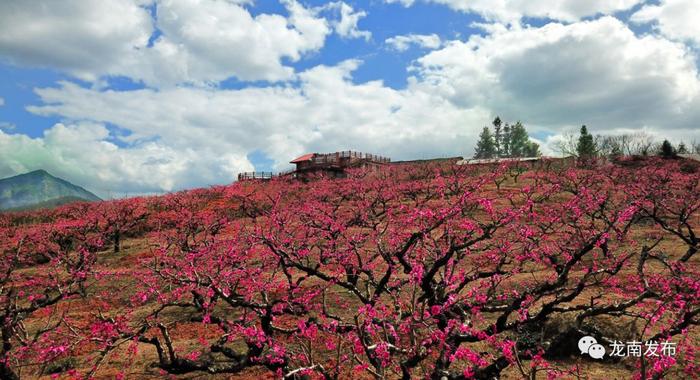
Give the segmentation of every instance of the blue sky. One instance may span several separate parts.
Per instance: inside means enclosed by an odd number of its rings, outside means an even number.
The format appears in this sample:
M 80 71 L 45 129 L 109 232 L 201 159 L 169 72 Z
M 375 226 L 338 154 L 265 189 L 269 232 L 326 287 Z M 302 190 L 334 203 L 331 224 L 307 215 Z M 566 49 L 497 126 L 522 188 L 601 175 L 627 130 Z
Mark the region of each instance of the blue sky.
M 348 59 L 362 59 L 364 63 L 353 75 L 353 82 L 358 83 L 381 79 L 387 86 L 397 89 L 406 88 L 407 68 L 411 61 L 420 56 L 423 50 L 413 45 L 408 51 L 398 52 L 387 48 L 384 41 L 393 36 L 411 34 L 436 34 L 445 40 L 484 32 L 471 26 L 475 22 L 485 22 L 479 14 L 456 12 L 442 5 L 420 3 L 410 7 L 379 2 L 363 1 L 348 3 L 362 7 L 371 7 L 371 11 L 357 24 L 360 29 L 372 30 L 372 39 L 368 41 L 361 39 L 349 39 L 334 35 L 328 37 L 322 52 L 311 54 L 296 62 L 284 62 L 300 72 L 318 65 L 333 65 Z M 25 110 L 25 105 L 41 103 L 39 97 L 34 93 L 34 89 L 55 86 L 58 81 L 72 81 L 88 88 L 92 85 L 49 67 L 16 65 L 0 61 L 0 97 L 5 98 L 5 107 L 0 109 L 2 121 L 20 127 L 16 130 L 34 138 L 41 137 L 44 130 L 59 122 L 61 117 L 39 116 Z M 289 14 L 284 6 L 277 1 L 258 1 L 247 7 L 252 15 L 271 14 Z M 123 91 L 146 88 L 144 84 L 124 76 L 104 78 L 109 84 L 108 89 Z M 253 86 L 267 86 L 267 81 L 242 81 L 232 77 L 218 83 L 218 87 L 224 89 L 238 89 Z M 257 170 L 272 170 L 271 160 L 254 159 Z M 305 1 L 308 6 L 321 6 L 328 1 Z M 150 5 L 149 10 L 155 16 L 157 5 Z M 155 31 L 151 40 L 161 34 Z M 117 138 L 114 143 L 124 145 Z M 259 152 L 252 157 L 261 157 Z
M 129 193 L 154 193 L 230 182 L 238 172 L 252 170 L 284 170 L 292 157 L 309 151 L 362 150 L 403 159 L 472 154 L 477 134 L 496 114 L 509 121 L 522 120 L 546 154 L 556 154 L 555 144 L 584 123 L 597 134 L 643 133 L 677 142 L 700 140 L 700 86 L 698 60 L 700 4 L 691 0 L 598 0 L 582 3 L 575 0 L 507 0 L 497 3 L 481 0 L 412 0 L 326 1 L 296 0 L 148 0 L 87 2 L 75 0 L 34 1 L 7 0 L 0 7 L 0 177 L 43 168 L 108 196 Z

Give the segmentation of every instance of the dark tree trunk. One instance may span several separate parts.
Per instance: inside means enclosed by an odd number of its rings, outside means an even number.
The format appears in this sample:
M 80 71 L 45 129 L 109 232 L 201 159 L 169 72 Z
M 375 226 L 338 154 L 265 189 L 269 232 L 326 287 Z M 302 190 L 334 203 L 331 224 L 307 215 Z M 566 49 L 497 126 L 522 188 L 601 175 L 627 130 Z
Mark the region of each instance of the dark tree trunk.
M 114 253 L 119 253 L 120 251 L 120 233 L 118 232 L 117 231 L 114 235 L 113 244 L 114 242 Z

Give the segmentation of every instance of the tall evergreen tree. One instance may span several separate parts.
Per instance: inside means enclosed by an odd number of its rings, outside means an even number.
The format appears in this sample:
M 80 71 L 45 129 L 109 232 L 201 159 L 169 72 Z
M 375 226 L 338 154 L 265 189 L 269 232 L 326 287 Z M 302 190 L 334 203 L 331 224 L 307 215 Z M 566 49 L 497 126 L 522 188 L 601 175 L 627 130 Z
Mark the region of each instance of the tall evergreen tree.
M 577 146 L 577 152 L 579 159 L 588 160 L 594 157 L 596 153 L 596 150 L 594 142 L 593 137 L 587 130 L 587 126 L 583 125 L 580 130 L 580 134 Z
M 499 157 L 501 156 L 502 134 L 502 123 L 501 118 L 497 116 L 492 123 L 494 127 L 494 141 L 496 152 L 496 156 Z
M 475 149 L 475 153 L 474 158 L 481 159 L 490 158 L 494 158 L 496 155 L 496 149 L 494 139 L 489 129 L 486 125 L 481 132 L 479 140 Z
M 539 150 L 539 144 L 538 144 L 534 142 L 528 141 L 528 145 L 526 149 L 525 156 L 528 157 L 537 157 L 541 156 L 541 152 Z
M 519 121 L 511 127 L 509 137 L 509 157 L 524 157 L 529 154 L 530 147 L 530 143 L 528 134 L 525 128 L 522 123 Z
M 671 158 L 675 156 L 677 152 L 675 148 L 668 140 L 664 140 L 661 146 L 660 155 L 664 157 L 665 158 Z
M 511 129 L 510 125 L 506 122 L 503 127 L 503 131 L 501 136 L 499 157 L 511 157 L 510 151 Z

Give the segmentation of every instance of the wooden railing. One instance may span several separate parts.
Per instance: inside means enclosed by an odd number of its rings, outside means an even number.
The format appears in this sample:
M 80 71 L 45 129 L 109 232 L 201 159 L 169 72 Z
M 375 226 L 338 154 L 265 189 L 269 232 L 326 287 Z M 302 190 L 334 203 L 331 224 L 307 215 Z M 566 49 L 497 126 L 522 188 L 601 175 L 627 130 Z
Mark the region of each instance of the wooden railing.
M 338 164 L 342 161 L 347 160 L 351 161 L 364 159 L 370 161 L 380 163 L 390 163 L 390 158 L 377 155 L 364 153 L 353 151 L 341 151 L 339 152 L 324 154 L 317 154 L 312 159 L 312 164 Z
M 251 180 L 269 180 L 275 178 L 289 176 L 293 176 L 296 170 L 288 170 L 277 173 L 271 172 L 244 172 L 238 174 L 238 181 Z
M 268 180 L 274 178 L 276 175 L 272 172 L 245 172 L 243 173 L 239 173 L 238 176 L 238 181 L 247 180 Z

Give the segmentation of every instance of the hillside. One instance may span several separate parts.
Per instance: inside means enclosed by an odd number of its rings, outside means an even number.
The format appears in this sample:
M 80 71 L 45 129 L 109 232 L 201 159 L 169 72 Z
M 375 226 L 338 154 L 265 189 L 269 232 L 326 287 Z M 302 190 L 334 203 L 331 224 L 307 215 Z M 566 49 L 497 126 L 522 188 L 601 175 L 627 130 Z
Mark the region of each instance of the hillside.
M 43 170 L 38 170 L 0 180 L 0 210 L 10 210 L 54 207 L 59 205 L 82 200 L 87 201 L 97 201 L 101 199 L 85 189 L 60 178 L 54 176 Z
M 534 163 L 507 162 L 503 165 L 455 165 L 449 162 L 387 166 L 378 171 L 355 170 L 347 178 L 315 177 L 306 182 L 288 178 L 242 182 L 157 196 L 65 205 L 53 209 L 0 214 L 0 282 L 6 285 L 0 295 L 0 311 L 6 316 L 5 361 L 0 361 L 0 379 L 281 379 L 399 379 L 437 378 L 458 379 L 621 379 L 632 378 L 697 379 L 700 348 L 700 260 L 697 238 L 700 226 L 700 173 L 687 171 L 679 160 L 633 160 L 635 166 L 605 163 L 593 170 L 562 161 Z M 629 348 L 640 347 L 639 355 L 613 354 L 620 343 Z M 581 339 L 599 342 L 582 348 Z M 607 350 L 601 358 L 590 353 L 594 350 Z

